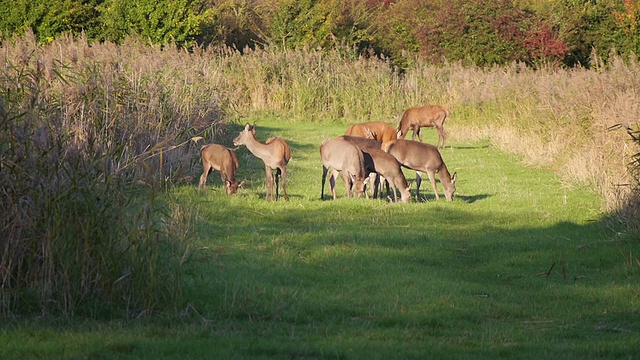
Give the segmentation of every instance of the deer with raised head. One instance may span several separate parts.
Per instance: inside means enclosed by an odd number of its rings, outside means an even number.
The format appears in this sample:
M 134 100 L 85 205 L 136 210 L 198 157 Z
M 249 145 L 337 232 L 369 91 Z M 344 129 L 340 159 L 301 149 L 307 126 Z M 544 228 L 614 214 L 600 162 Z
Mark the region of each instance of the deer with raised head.
M 238 182 L 235 178 L 236 171 L 239 166 L 239 162 L 234 150 L 226 148 L 227 147 L 217 144 L 209 144 L 201 147 L 200 153 L 204 171 L 200 177 L 199 188 L 204 190 L 208 174 L 213 170 L 219 171 L 227 194 L 232 195 L 236 194 L 239 187 L 243 185 L 244 181 Z
M 381 143 L 389 141 L 397 138 L 397 130 L 393 126 L 381 121 L 375 122 L 359 123 L 350 125 L 346 130 L 345 135 L 367 138 L 373 139 Z
M 398 139 L 383 144 L 383 150 L 392 155 L 405 167 L 416 171 L 416 198 L 419 199 L 419 190 L 422 179 L 421 172 L 427 172 L 437 201 L 439 198 L 435 178 L 436 172 L 444 189 L 445 197 L 447 201 L 452 201 L 455 194 L 457 174 L 451 175 L 446 166 L 438 149 L 433 145 L 410 140 Z
M 422 136 L 420 131 L 421 127 L 434 127 L 438 133 L 438 147 L 443 149 L 445 147 L 446 139 L 446 132 L 444 128 L 444 123 L 449 114 L 448 110 L 438 105 L 429 105 L 425 106 L 409 108 L 404 112 L 397 129 L 397 139 L 405 139 L 409 130 L 413 130 L 412 139 L 414 141 L 417 134 L 418 138 L 422 142 Z
M 331 168 L 331 175 L 329 181 L 334 201 L 336 198 L 335 182 L 340 171 L 347 191 L 347 197 L 352 197 L 352 187 L 356 198 L 360 197 L 364 188 L 365 173 L 363 153 L 358 147 L 343 139 L 333 139 L 323 143 L 320 147 L 320 153 L 322 161 L 323 171 L 322 177 L 321 200 L 323 200 L 325 183 L 327 174 Z
M 255 134 L 256 127 L 246 124 L 245 127 L 233 141 L 234 145 L 238 146 L 245 145 L 250 152 L 264 162 L 266 175 L 266 200 L 274 200 L 274 192 L 273 187 L 275 183 L 275 201 L 279 200 L 279 180 L 282 179 L 282 189 L 285 200 L 289 200 L 286 188 L 286 167 L 291 157 L 290 148 L 284 139 L 277 137 L 270 137 L 264 144 L 258 141 Z
M 410 186 L 407 182 L 401 168 L 401 165 L 395 157 L 379 149 L 362 149 L 365 160 L 365 167 L 370 171 L 377 174 L 385 179 L 387 183 L 387 190 L 390 186 L 393 193 L 394 202 L 397 202 L 397 189 L 401 192 L 401 202 L 408 202 L 411 196 L 410 191 Z M 376 180 L 376 184 L 372 185 L 377 191 L 377 182 L 380 180 Z

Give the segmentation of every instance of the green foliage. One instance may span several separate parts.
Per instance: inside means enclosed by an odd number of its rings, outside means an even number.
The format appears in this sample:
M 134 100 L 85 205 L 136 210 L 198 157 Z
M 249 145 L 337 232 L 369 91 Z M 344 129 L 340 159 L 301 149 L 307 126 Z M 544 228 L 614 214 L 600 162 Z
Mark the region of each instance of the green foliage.
M 465 63 L 484 66 L 519 61 L 538 66 L 546 63 L 588 66 L 593 54 L 606 61 L 611 51 L 626 56 L 640 52 L 639 0 L 618 1 L 614 0 L 513 1 L 505 0 L 479 1 L 357 0 L 282 0 L 272 1 L 234 0 L 51 0 L 0 0 L 0 31 L 5 35 L 22 34 L 30 28 L 41 43 L 50 41 L 64 33 L 78 34 L 83 31 L 89 39 L 121 43 L 127 36 L 138 35 L 154 44 L 174 43 L 191 49 L 194 45 L 224 45 L 240 49 L 265 46 L 321 48 L 327 50 L 346 46 L 357 50 L 359 54 L 385 56 L 402 69 L 407 69 L 420 58 L 436 63 L 461 60 Z
M 32 30 L 40 42 L 49 42 L 64 32 L 79 34 L 81 31 L 85 31 L 90 38 L 96 35 L 98 29 L 97 12 L 96 8 L 103 0 L 0 0 L 0 32 L 7 34 L 17 33 L 21 35 L 28 30 Z
M 102 27 L 101 32 L 101 39 L 120 42 L 128 35 L 133 33 L 149 39 L 154 44 L 176 43 L 181 46 L 189 47 L 195 45 L 195 38 L 200 35 L 203 21 L 203 0 L 165 0 L 161 1 L 155 0 L 138 0 L 133 2 L 125 0 L 105 0 L 103 4 L 99 7 Z

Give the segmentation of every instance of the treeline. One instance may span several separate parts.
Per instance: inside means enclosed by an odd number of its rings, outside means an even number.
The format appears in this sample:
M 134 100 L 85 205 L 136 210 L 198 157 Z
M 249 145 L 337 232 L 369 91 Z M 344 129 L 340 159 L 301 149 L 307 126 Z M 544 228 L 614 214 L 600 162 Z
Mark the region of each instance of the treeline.
M 640 0 L 561 0 L 557 1 L 479 0 L 208 0 L 0 0 L 0 31 L 5 39 L 32 30 L 40 43 L 47 43 L 64 33 L 79 34 L 83 32 L 89 40 L 120 43 L 134 33 L 155 44 L 173 43 L 186 48 L 217 46 L 230 46 L 238 49 L 270 47 L 325 49 L 339 47 L 355 48 L 361 54 L 383 56 L 402 69 L 408 68 L 418 59 L 435 64 L 460 61 L 467 65 L 484 66 L 518 61 L 535 66 L 546 64 L 590 66 L 593 58 L 606 60 L 613 53 L 626 57 L 640 49 Z

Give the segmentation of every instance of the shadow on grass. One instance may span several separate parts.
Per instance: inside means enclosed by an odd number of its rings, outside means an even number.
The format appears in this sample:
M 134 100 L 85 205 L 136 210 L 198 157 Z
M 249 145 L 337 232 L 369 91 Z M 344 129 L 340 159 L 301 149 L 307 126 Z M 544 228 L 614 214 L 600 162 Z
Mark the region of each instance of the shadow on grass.
M 390 206 L 382 210 L 364 200 L 317 201 L 314 206 L 297 209 L 291 206 L 259 208 L 264 204 L 254 204 L 253 211 L 248 214 L 244 205 L 224 202 L 225 212 L 233 215 L 215 216 L 215 231 L 207 220 L 201 226 L 209 244 L 220 249 L 211 260 L 224 267 L 224 271 L 201 279 L 191 302 L 199 309 L 210 309 L 206 316 L 216 319 L 220 316 L 239 325 L 291 329 L 301 332 L 304 345 L 313 351 L 326 352 L 328 344 L 321 340 L 326 335 L 337 352 L 345 355 L 350 348 L 360 354 L 386 354 L 394 359 L 443 353 L 456 357 L 482 353 L 484 357 L 509 356 L 557 354 L 590 354 L 595 343 L 614 342 L 605 352 L 628 354 L 639 343 L 640 319 L 632 316 L 638 292 L 628 285 L 639 283 L 637 279 L 630 279 L 620 254 L 620 247 L 631 246 L 627 241 L 610 241 L 615 232 L 600 221 L 583 224 L 563 222 L 541 227 L 518 226 L 524 219 L 507 213 L 477 214 L 438 203 L 434 206 Z M 285 339 L 264 343 L 275 355 L 286 352 Z M 239 350 L 238 355 L 252 356 L 251 350 Z M 508 350 L 503 347 L 504 343 L 519 344 Z M 238 227 L 242 223 L 242 235 L 234 234 Z

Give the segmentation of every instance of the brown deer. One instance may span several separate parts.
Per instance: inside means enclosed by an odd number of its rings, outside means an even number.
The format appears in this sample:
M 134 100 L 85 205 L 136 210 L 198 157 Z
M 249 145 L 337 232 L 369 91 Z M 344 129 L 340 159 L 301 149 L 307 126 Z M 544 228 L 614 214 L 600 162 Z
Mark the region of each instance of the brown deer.
M 446 141 L 446 132 L 444 128 L 444 123 L 449 114 L 447 110 L 438 105 L 427 105 L 427 106 L 408 108 L 404 113 L 397 128 L 397 138 L 405 139 L 409 130 L 413 130 L 412 140 L 415 140 L 416 134 L 421 142 L 423 141 L 420 130 L 421 127 L 435 127 L 438 133 L 438 147 L 444 149 Z
M 232 195 L 236 194 L 239 187 L 243 185 L 245 181 L 237 182 L 235 178 L 236 171 L 239 167 L 239 163 L 235 151 L 224 146 L 216 144 L 209 144 L 201 147 L 201 157 L 204 170 L 200 178 L 199 187 L 201 189 L 205 189 L 206 181 L 209 172 L 213 170 L 219 171 L 227 194 Z
M 386 123 L 381 121 L 375 122 L 359 123 L 350 125 L 346 130 L 345 135 L 348 135 L 365 138 L 370 138 L 375 140 L 381 143 L 396 139 L 397 137 L 397 130 L 392 126 Z
M 366 178 L 365 183 L 370 184 L 371 196 L 377 199 L 380 181 L 377 171 L 376 173 L 374 168 L 373 161 L 368 154 L 365 154 L 365 172 Z M 382 144 L 372 138 L 367 138 L 347 135 L 343 135 L 336 138 L 345 140 L 357 146 L 362 150 L 369 149 L 381 149 Z M 387 185 L 387 193 L 390 195 L 389 183 L 385 181 Z M 365 194 L 368 198 L 368 194 L 365 190 Z M 365 133 L 369 130 L 365 129 Z
M 436 200 L 440 199 L 436 187 L 435 174 L 437 173 L 443 186 L 445 197 L 447 201 L 452 201 L 455 194 L 457 174 L 455 173 L 451 176 L 436 146 L 411 140 L 398 139 L 383 144 L 383 150 L 394 156 L 404 167 L 412 169 L 416 171 L 416 198 L 419 199 L 419 191 L 422 178 L 421 172 L 426 172 L 428 176 L 434 191 Z
M 363 191 L 364 187 L 365 170 L 364 165 L 364 157 L 362 152 L 358 147 L 343 139 L 333 139 L 323 143 L 320 147 L 320 153 L 322 160 L 323 172 L 322 176 L 321 201 L 324 196 L 324 188 L 327 174 L 329 169 L 332 170 L 329 182 L 334 201 L 336 198 L 335 183 L 339 172 L 342 171 L 342 176 L 347 192 L 347 197 L 352 197 L 352 186 L 356 198 L 360 197 Z
M 343 135 L 336 138 L 348 141 L 353 144 L 357 146 L 361 149 L 381 149 L 382 143 L 377 141 L 370 138 L 368 138 L 347 135 Z
M 383 177 L 387 181 L 388 187 L 390 186 L 393 192 L 394 202 L 397 202 L 397 188 L 401 194 L 401 201 L 407 203 L 411 197 L 410 188 L 402 171 L 401 166 L 397 159 L 393 156 L 379 149 L 362 149 L 365 156 L 365 167 L 371 167 L 369 170 L 374 172 Z M 377 189 L 377 184 L 373 187 Z
M 284 197 L 288 202 L 289 198 L 286 189 L 286 167 L 291 157 L 290 148 L 284 139 L 277 137 L 271 137 L 263 144 L 258 141 L 255 134 L 256 127 L 246 124 L 245 127 L 233 141 L 235 146 L 245 145 L 250 152 L 264 162 L 266 175 L 266 194 L 265 198 L 269 201 L 274 199 L 273 188 L 275 182 L 275 199 L 277 202 L 280 198 L 278 189 L 280 176 L 282 179 L 282 188 Z

